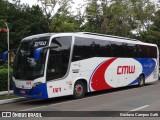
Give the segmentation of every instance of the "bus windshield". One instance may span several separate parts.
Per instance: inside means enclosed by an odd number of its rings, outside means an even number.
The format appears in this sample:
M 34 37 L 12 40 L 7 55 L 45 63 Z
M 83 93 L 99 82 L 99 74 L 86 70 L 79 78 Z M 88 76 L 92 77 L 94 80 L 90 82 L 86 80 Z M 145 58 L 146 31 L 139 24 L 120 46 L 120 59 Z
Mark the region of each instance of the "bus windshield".
M 51 37 L 42 37 L 33 39 L 29 40 L 26 40 L 22 41 L 20 47 L 18 49 L 15 60 L 14 64 L 13 75 L 15 79 L 26 80 L 33 80 L 44 75 L 44 70 L 46 57 L 47 49 L 46 49 L 42 51 L 40 60 L 36 61 L 35 61 L 33 57 L 34 57 L 34 52 L 36 48 L 47 46 L 49 42 L 49 38 Z

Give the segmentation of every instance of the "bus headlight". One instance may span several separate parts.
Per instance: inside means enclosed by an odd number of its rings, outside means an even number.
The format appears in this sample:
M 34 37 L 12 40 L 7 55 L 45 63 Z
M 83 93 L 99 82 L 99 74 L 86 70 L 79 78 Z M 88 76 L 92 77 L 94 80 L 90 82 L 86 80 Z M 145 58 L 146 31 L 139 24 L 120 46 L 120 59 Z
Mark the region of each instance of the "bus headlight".
M 32 87 L 33 88 L 37 86 L 43 82 L 36 82 L 38 83 L 34 83 Z

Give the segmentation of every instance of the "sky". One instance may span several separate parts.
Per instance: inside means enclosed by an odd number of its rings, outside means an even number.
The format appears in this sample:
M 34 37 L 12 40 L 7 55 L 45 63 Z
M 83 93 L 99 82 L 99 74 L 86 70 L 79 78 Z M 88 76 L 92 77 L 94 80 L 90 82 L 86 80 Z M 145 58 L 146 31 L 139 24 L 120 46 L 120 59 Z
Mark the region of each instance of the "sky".
M 38 4 L 38 0 L 21 0 L 21 3 L 26 3 L 29 4 L 31 7 L 32 5 Z M 87 1 L 87 0 L 73 0 L 76 3 L 75 6 L 78 6 L 78 4 L 80 4 L 80 3 L 85 3 L 85 1 Z M 9 0 L 11 2 L 12 0 Z M 88 1 L 89 1 L 89 0 Z
M 39 0 L 21 0 L 21 3 L 27 3 L 31 6 L 39 3 L 37 1 Z M 82 4 L 86 2 L 87 1 L 91 1 L 89 0 L 73 0 L 76 4 L 77 2 L 76 6 L 77 5 L 80 3 L 82 3 Z M 151 0 L 151 1 L 156 3 L 158 0 Z M 13 0 L 8 0 L 11 1 Z
M 72 0 L 76 3 L 72 5 L 72 11 L 76 11 L 76 8 L 78 8 L 80 4 L 83 5 L 87 3 L 87 1 L 91 1 L 89 0 Z M 29 6 L 35 5 L 38 4 L 40 5 L 38 1 L 39 0 L 21 0 L 21 3 L 25 3 L 29 4 Z M 149 1 L 153 2 L 157 4 L 158 2 L 158 0 L 151 0 Z M 85 9 L 84 8 L 80 11 L 83 13 Z M 57 12 L 55 11 L 58 9 L 58 5 L 57 7 L 56 5 L 57 8 L 54 8 L 56 9 L 53 11 Z M 11 2 L 13 1 L 11 0 L 7 0 Z M 157 8 L 160 8 L 160 4 L 158 5 L 159 7 Z M 54 14 L 56 13 L 54 13 L 52 13 Z M 100 1 L 102 0 L 99 0 Z M 98 1 L 98 0 L 97 0 L 97 1 Z
M 22 3 L 27 3 L 31 6 L 35 4 L 37 4 L 37 0 L 21 0 Z M 12 0 L 9 0 L 7 1 L 12 2 Z
M 83 5 L 86 3 L 88 3 L 86 2 L 91 0 L 73 0 L 75 4 L 72 5 L 71 11 L 76 11 L 76 8 L 80 8 L 79 7 L 80 4 Z M 29 4 L 29 6 L 35 5 L 38 4 L 40 5 L 40 1 L 39 3 L 38 0 L 20 0 L 22 5 L 24 3 L 25 4 Z M 58 9 L 58 6 L 56 6 L 54 12 L 56 12 L 51 14 L 55 14 Z M 83 14 L 85 9 L 84 10 L 84 7 L 81 11 Z M 7 0 L 10 2 L 12 2 L 12 0 Z M 75 13 L 76 15 L 76 12 L 72 13 L 74 14 Z

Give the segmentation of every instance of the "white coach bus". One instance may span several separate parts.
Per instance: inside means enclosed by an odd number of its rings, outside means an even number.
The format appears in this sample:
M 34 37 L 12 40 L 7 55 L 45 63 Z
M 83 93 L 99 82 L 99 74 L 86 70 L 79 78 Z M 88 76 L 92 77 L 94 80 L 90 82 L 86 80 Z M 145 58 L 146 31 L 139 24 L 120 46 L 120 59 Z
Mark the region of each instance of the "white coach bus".
M 157 45 L 153 44 L 145 43 L 137 40 L 115 36 L 100 34 L 85 32 L 87 33 L 53 33 L 41 34 L 28 37 L 23 39 L 17 51 L 15 60 L 14 65 L 13 76 L 14 90 L 14 94 L 20 96 L 34 98 L 50 98 L 69 95 L 73 95 L 74 98 L 80 98 L 84 97 L 85 93 L 121 87 L 128 86 L 136 85 L 143 86 L 147 83 L 153 82 L 158 80 L 159 66 L 159 54 Z

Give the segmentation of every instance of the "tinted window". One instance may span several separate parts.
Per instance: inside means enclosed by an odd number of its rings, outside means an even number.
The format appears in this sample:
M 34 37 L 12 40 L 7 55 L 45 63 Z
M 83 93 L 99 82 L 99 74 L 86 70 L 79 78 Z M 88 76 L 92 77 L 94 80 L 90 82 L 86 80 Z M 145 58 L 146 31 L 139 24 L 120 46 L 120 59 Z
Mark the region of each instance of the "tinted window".
M 72 38 L 70 37 L 57 37 L 59 38 L 54 38 L 52 41 L 51 46 L 57 46 L 57 48 L 51 48 L 50 50 L 48 62 L 47 73 L 47 80 L 51 80 L 59 78 L 64 77 L 67 72 L 68 68 L 70 53 L 71 46 L 71 42 Z
M 156 47 L 141 45 L 128 43 L 124 43 L 104 40 L 100 40 L 88 38 L 83 38 L 77 37 L 75 40 L 74 50 L 73 55 L 73 59 L 71 60 L 75 61 L 89 58 L 94 57 L 116 57 L 133 58 L 156 58 L 157 56 L 157 51 Z
M 144 58 L 157 58 L 157 48 L 152 46 L 140 45 L 136 45 L 137 47 L 137 56 L 135 57 Z
M 153 46 L 150 46 L 149 49 L 149 56 L 152 58 L 157 58 L 157 48 Z
M 127 58 L 131 57 L 136 58 L 137 54 L 137 52 L 135 44 L 126 43 L 126 57 L 129 57 Z
M 84 38 L 76 37 L 74 47 L 73 56 L 72 61 L 82 60 L 85 59 L 89 58 L 94 57 L 95 50 L 94 47 L 95 49 L 95 44 L 94 40 L 86 38 Z
M 42 47 L 44 47 L 48 45 L 50 36 L 48 37 L 42 37 L 31 39 L 25 40 L 27 41 L 23 41 L 18 49 L 16 57 L 14 64 L 13 75 L 16 79 L 27 80 L 33 80 L 37 78 L 42 77 L 44 74 L 44 70 L 45 66 L 46 56 L 47 50 L 42 50 L 41 55 L 39 60 L 37 62 L 34 58 L 34 53 L 35 49 Z
M 110 57 L 111 55 L 111 45 L 110 41 L 96 40 L 95 41 L 95 45 L 96 43 L 95 50 L 95 56 L 100 57 Z
M 76 61 L 84 59 L 87 59 L 93 57 L 111 57 L 111 46 L 110 41 L 99 40 L 95 39 L 85 38 L 76 37 L 75 42 L 74 48 L 73 57 L 72 61 Z
M 148 52 L 149 48 L 148 50 L 149 47 L 142 45 L 138 45 L 138 50 L 140 59 L 141 58 L 148 58 L 149 57 L 148 54 L 149 50 Z
M 126 57 L 126 44 L 125 43 L 115 42 L 111 42 L 112 52 L 112 56 L 115 57 Z

